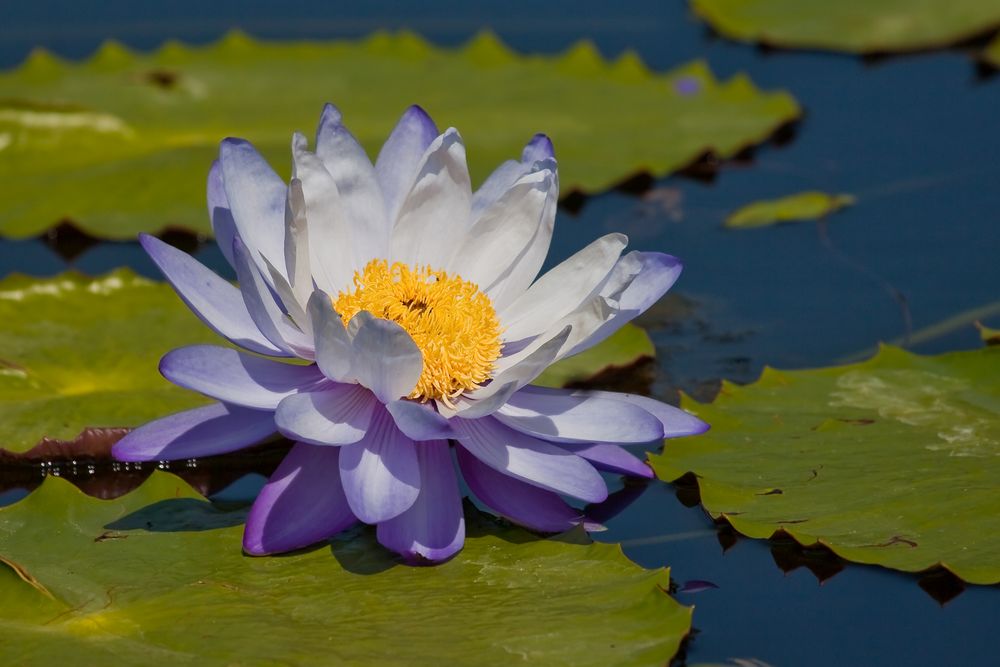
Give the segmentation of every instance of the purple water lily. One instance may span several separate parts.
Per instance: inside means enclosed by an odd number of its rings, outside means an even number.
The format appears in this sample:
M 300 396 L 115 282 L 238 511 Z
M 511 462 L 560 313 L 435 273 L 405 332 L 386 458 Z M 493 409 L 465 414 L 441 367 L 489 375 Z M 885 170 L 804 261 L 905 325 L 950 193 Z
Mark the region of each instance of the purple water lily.
M 553 390 L 529 384 L 550 364 L 595 345 L 653 304 L 676 281 L 682 266 L 673 256 L 649 252 L 623 253 L 627 239 L 620 234 L 605 235 L 536 280 L 551 241 L 558 195 L 557 168 L 550 139 L 538 134 L 526 145 L 520 160 L 503 162 L 473 193 L 462 140 L 454 128 L 441 133 L 419 106 L 407 109 L 373 164 L 330 104 L 322 114 L 313 153 L 299 133 L 292 138 L 293 178 L 285 184 L 248 142 L 226 138 L 208 177 L 208 205 L 217 242 L 238 276 L 238 289 L 182 252 L 149 235 L 140 242 L 186 304 L 208 327 L 246 351 L 203 344 L 177 349 L 164 356 L 160 368 L 166 379 L 219 401 L 146 424 L 116 443 L 114 455 L 124 461 L 172 460 L 220 454 L 247 447 L 278 432 L 296 442 L 257 498 L 247 518 L 243 546 L 253 556 L 284 552 L 322 541 L 359 521 L 376 525 L 379 542 L 410 560 L 444 560 L 461 550 L 465 534 L 458 473 L 478 499 L 506 518 L 537 531 L 560 532 L 585 520 L 562 496 L 595 503 L 609 493 L 599 470 L 651 478 L 650 467 L 620 446 L 703 432 L 708 426 L 683 411 L 645 397 L 597 391 Z

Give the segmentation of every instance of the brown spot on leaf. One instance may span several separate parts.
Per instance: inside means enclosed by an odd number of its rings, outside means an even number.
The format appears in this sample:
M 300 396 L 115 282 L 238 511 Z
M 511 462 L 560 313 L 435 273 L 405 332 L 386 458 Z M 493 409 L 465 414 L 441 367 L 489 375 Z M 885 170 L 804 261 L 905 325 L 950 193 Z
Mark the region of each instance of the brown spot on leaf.
M 148 83 L 157 87 L 167 90 L 175 88 L 180 78 L 179 72 L 165 69 L 155 69 L 147 71 L 143 75 L 143 79 Z
M 779 488 L 774 488 L 764 492 L 759 492 L 754 495 L 761 496 L 779 495 L 783 494 L 783 490 Z

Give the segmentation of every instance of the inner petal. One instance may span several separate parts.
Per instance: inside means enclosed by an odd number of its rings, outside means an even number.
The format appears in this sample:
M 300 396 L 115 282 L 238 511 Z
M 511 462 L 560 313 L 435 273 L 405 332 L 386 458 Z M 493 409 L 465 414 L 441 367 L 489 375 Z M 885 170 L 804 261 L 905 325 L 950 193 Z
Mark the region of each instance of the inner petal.
M 423 355 L 423 372 L 409 398 L 420 400 L 441 399 L 447 403 L 462 392 L 477 388 L 490 378 L 502 346 L 500 322 L 490 298 L 479 290 L 478 286 L 455 275 L 428 267 L 413 267 L 397 262 L 390 265 L 385 259 L 375 259 L 353 275 L 353 290 L 340 292 L 332 305 L 341 316 L 345 327 L 359 311 L 367 311 L 378 317 L 396 322 L 411 336 Z

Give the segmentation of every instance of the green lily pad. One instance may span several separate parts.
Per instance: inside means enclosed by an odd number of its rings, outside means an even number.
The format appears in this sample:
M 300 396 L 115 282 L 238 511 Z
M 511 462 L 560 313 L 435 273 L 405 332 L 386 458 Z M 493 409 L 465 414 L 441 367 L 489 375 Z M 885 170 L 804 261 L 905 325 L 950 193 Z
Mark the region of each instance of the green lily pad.
M 856 201 L 853 196 L 845 194 L 832 195 L 816 191 L 807 191 L 776 199 L 755 202 L 742 207 L 727 217 L 724 226 L 728 228 L 751 228 L 769 226 L 777 223 L 814 220 L 822 218 L 847 206 L 853 205 Z
M 983 343 L 990 346 L 1000 345 L 1000 329 L 996 329 L 988 327 L 977 321 L 975 324 L 980 334 Z
M 980 55 L 981 62 L 982 61 L 996 69 L 1000 69 L 1000 34 L 998 34 L 986 47 Z
M 548 132 L 557 146 L 563 192 L 602 190 L 644 169 L 661 175 L 687 165 L 709 150 L 724 158 L 767 139 L 777 128 L 801 115 L 797 102 L 786 92 L 761 92 L 743 75 L 719 82 L 703 62 L 695 61 L 664 74 L 651 73 L 633 52 L 607 62 L 589 42 L 580 42 L 558 57 L 516 55 L 489 33 L 482 33 L 461 49 L 440 49 L 412 34 L 375 34 L 363 41 L 268 43 L 234 32 L 212 45 L 192 48 L 172 41 L 150 55 L 137 54 L 109 41 L 84 63 L 69 63 L 38 50 L 19 68 L 0 75 L 0 182 L 4 183 L 5 204 L 0 214 L 0 234 L 18 238 L 34 235 L 67 218 L 95 237 L 123 239 L 170 225 L 210 234 L 205 204 L 205 177 L 223 136 L 240 136 L 253 141 L 276 167 L 287 173 L 291 132 L 314 128 L 324 101 L 338 103 L 348 125 L 373 157 L 407 105 L 421 103 L 442 127 L 457 126 L 465 135 L 475 183 L 504 160 L 520 155 L 521 146 L 536 132 Z
M 723 517 L 744 535 L 763 539 L 783 531 L 805 546 L 821 543 L 846 559 L 917 573 L 940 565 L 970 583 L 989 584 L 1000 583 L 1000 393 L 1000 347 L 926 357 L 886 346 L 874 358 L 859 364 L 822 369 L 785 372 L 767 369 L 757 383 L 742 388 L 726 382 L 715 404 L 702 405 L 685 398 L 684 407 L 713 425 L 708 434 L 669 442 L 662 455 L 651 456 L 651 464 L 662 479 L 675 480 L 690 471 L 697 476 L 703 504 L 713 517 Z
M 903 52 L 945 47 L 987 33 L 1000 27 L 1000 2 L 992 0 L 842 0 L 835 2 L 803 2 L 799 0 L 691 0 L 692 9 L 717 31 L 730 38 L 781 47 L 817 49 L 855 53 Z
M 631 324 L 627 324 L 601 343 L 577 355 L 564 359 L 548 367 L 532 384 L 550 387 L 561 387 L 589 381 L 606 372 L 631 368 L 655 357 L 655 347 L 648 334 L 641 328 Z
M 86 427 L 132 427 L 157 417 L 206 403 L 206 399 L 195 393 L 175 387 L 160 376 L 157 369 L 160 357 L 170 349 L 185 344 L 219 342 L 219 338 L 193 316 L 168 285 L 146 280 L 124 269 L 95 279 L 71 272 L 42 281 L 15 275 L 0 282 L 0 374 L 0 447 L 16 452 L 27 451 L 46 436 L 70 441 Z
M 28 451 L 44 438 L 72 441 L 88 427 L 108 428 L 133 427 L 158 417 L 207 403 L 199 394 L 173 386 L 158 374 L 159 357 L 175 347 L 201 343 L 226 344 L 191 313 L 167 284 L 143 279 L 124 268 L 95 279 L 71 272 L 45 280 L 16 275 L 0 281 L 0 320 L 6 324 L 0 331 L 0 448 L 19 453 Z M 652 344 L 643 330 L 630 324 L 594 348 L 552 366 L 540 380 L 551 386 L 584 381 L 611 367 L 627 367 L 654 355 Z
M 628 561 L 617 546 L 593 543 L 581 531 L 543 540 L 468 510 L 469 534 L 464 550 L 447 564 L 422 568 L 396 565 L 368 529 L 334 539 L 333 544 L 282 557 L 252 558 L 241 555 L 242 511 L 225 512 L 211 505 L 180 479 L 158 471 L 139 490 L 109 502 L 86 497 L 63 479 L 50 478 L 25 500 L 0 510 L 0 622 L 3 633 L 0 654 L 6 664 L 47 665 L 69 660 L 76 664 L 273 664 L 428 665 L 455 664 L 510 665 L 512 661 L 549 665 L 665 665 L 689 630 L 691 611 L 666 595 L 669 570 L 645 570 Z

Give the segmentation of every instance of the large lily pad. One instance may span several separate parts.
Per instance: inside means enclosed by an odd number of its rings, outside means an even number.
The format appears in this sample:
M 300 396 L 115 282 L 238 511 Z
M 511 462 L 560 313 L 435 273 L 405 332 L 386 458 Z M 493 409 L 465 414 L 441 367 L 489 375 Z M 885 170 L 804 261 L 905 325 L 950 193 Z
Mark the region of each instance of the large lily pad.
M 157 373 L 159 358 L 175 346 L 223 341 L 194 317 L 168 285 L 144 279 L 127 270 L 118 270 L 97 279 L 70 272 L 47 280 L 13 275 L 0 283 L 0 385 L 0 448 L 24 453 L 45 438 L 76 442 L 75 437 L 88 427 L 110 428 L 133 427 L 157 417 L 206 403 L 206 399 L 193 392 L 175 387 Z M 647 335 L 639 327 L 628 326 L 591 350 L 553 365 L 541 380 L 550 386 L 583 381 L 610 367 L 628 366 L 655 354 Z
M 668 570 L 645 570 L 626 560 L 618 546 L 591 543 L 582 531 L 542 540 L 468 510 L 470 533 L 464 550 L 454 560 L 436 567 L 418 568 L 396 565 L 367 530 L 335 540 L 331 545 L 283 557 L 251 558 L 240 554 L 243 511 L 225 512 L 212 506 L 177 477 L 157 471 L 140 489 L 110 502 L 87 497 L 63 480 L 50 478 L 25 500 L 0 511 L 0 656 L 6 664 L 45 665 L 68 661 L 78 664 L 274 664 L 427 665 L 456 664 L 509 665 L 513 661 L 550 665 L 665 665 L 689 629 L 691 610 L 676 603 L 666 593 Z
M 900 52 L 943 47 L 983 34 L 1000 27 L 1000 2 L 992 0 L 841 0 L 834 2 L 803 2 L 799 0 L 692 0 L 692 9 L 722 34 L 735 39 L 785 47 L 820 49 L 855 53 Z
M 872 359 L 859 364 L 824 369 L 786 372 L 767 369 L 758 382 L 745 388 L 726 383 L 715 403 L 703 406 L 688 399 L 683 405 L 713 426 L 706 435 L 671 441 L 662 455 L 652 456 L 652 465 L 662 479 L 676 479 L 691 471 L 697 476 L 703 504 L 712 516 L 724 518 L 743 534 L 764 539 L 782 530 L 804 545 L 822 544 L 849 560 L 915 572 L 941 565 L 968 582 L 987 584 L 1000 582 L 1000 391 L 1000 347 L 924 357 L 886 346 Z
M 720 83 L 700 60 L 663 74 L 652 73 L 632 52 L 612 62 L 604 60 L 591 44 L 583 41 L 558 57 L 518 56 L 486 32 L 458 50 L 436 48 L 413 34 L 376 34 L 364 41 L 264 43 L 235 32 L 213 45 L 196 48 L 170 42 L 151 55 L 139 55 L 109 41 L 88 61 L 74 65 L 38 50 L 18 69 L 0 75 L 0 179 L 4 183 L 5 205 L 0 213 L 0 235 L 28 237 L 67 217 L 97 237 L 126 238 L 172 225 L 209 233 L 203 179 L 223 136 L 241 136 L 253 141 L 278 168 L 289 164 L 290 132 L 314 128 L 322 103 L 332 100 L 340 106 L 350 128 L 373 156 L 407 104 L 422 103 L 441 125 L 459 127 L 467 140 L 474 180 L 478 181 L 503 160 L 514 157 L 534 132 L 548 132 L 556 143 L 564 192 L 603 189 L 643 169 L 662 175 L 690 163 L 708 150 L 724 158 L 762 140 L 801 113 L 796 101 L 786 92 L 763 93 L 742 74 Z
M 728 228 L 753 228 L 773 225 L 779 223 L 814 220 L 823 218 L 830 214 L 855 203 L 854 196 L 844 194 L 832 195 L 817 191 L 806 191 L 776 199 L 759 201 L 744 206 L 727 216 L 724 226 Z

